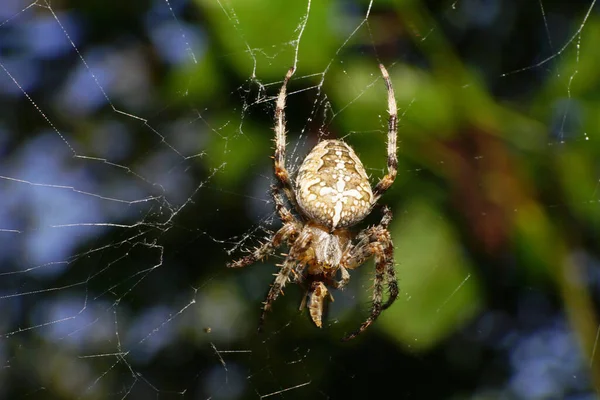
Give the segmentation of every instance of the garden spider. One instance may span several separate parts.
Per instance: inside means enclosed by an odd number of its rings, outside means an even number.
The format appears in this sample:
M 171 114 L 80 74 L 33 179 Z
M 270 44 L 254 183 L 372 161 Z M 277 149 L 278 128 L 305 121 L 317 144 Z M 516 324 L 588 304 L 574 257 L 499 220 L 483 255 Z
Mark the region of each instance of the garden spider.
M 354 332 L 342 340 L 350 340 L 368 328 L 386 308 L 392 305 L 398 294 L 398 287 L 394 269 L 393 246 L 388 227 L 392 217 L 390 209 L 383 206 L 383 216 L 379 224 L 352 234 L 349 228 L 363 220 L 370 212 L 379 199 L 390 187 L 396 178 L 397 170 L 396 142 L 397 134 L 397 107 L 389 75 L 384 66 L 379 64 L 388 93 L 387 173 L 372 190 L 361 161 L 350 146 L 341 140 L 323 140 L 314 147 L 300 166 L 294 185 L 285 165 L 286 133 L 284 112 L 288 82 L 295 71 L 294 67 L 290 68 L 285 77 L 277 99 L 275 111 L 275 139 L 274 172 L 278 183 L 271 189 L 277 212 L 284 225 L 272 237 L 248 255 L 227 265 L 232 268 L 241 268 L 254 263 L 274 253 L 277 248 L 284 244 L 288 245 L 289 251 L 268 293 L 260 319 L 259 331 L 263 324 L 267 313 L 288 281 L 292 278 L 294 282 L 306 282 L 309 312 L 314 323 L 321 328 L 324 302 L 329 295 L 328 287 L 342 289 L 350 280 L 349 270 L 357 268 L 373 256 L 376 264 L 371 313 L 364 323 Z M 299 215 L 295 216 L 285 205 L 284 196 Z M 383 304 L 384 282 L 388 285 L 389 297 Z M 306 300 L 306 296 L 301 305 L 302 310 Z

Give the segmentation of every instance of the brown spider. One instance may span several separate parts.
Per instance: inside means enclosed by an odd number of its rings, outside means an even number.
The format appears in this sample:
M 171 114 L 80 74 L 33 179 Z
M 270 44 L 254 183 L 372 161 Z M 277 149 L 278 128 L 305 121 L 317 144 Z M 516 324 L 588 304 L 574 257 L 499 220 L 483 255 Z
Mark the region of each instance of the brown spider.
M 260 320 L 259 331 L 262 326 L 267 312 L 292 276 L 294 282 L 307 281 L 308 308 L 313 322 L 321 328 L 324 302 L 329 295 L 328 286 L 340 290 L 350 281 L 349 269 L 356 269 L 374 255 L 376 265 L 371 314 L 359 329 L 342 339 L 350 340 L 362 332 L 374 322 L 383 310 L 391 306 L 398 294 L 398 287 L 394 269 L 393 244 L 387 228 L 392 218 L 389 208 L 383 207 L 383 217 L 378 225 L 353 233 L 348 229 L 369 215 L 377 201 L 394 182 L 397 172 L 396 140 L 397 136 L 397 109 L 393 90 L 387 69 L 379 64 L 388 93 L 388 125 L 387 166 L 388 172 L 372 190 L 361 161 L 351 147 L 342 140 L 324 140 L 317 144 L 307 156 L 300 167 L 294 186 L 285 165 L 286 134 L 284 114 L 287 84 L 295 71 L 295 67 L 290 68 L 285 77 L 277 99 L 275 114 L 275 141 L 274 172 L 278 182 L 272 189 L 276 210 L 284 225 L 265 243 L 246 256 L 227 265 L 232 268 L 245 267 L 270 255 L 283 244 L 287 244 L 290 249 L 268 293 Z M 284 203 L 284 195 L 299 215 L 295 217 Z M 388 285 L 389 297 L 386 302 L 382 304 L 384 283 Z M 302 310 L 306 300 L 306 296 L 301 305 Z

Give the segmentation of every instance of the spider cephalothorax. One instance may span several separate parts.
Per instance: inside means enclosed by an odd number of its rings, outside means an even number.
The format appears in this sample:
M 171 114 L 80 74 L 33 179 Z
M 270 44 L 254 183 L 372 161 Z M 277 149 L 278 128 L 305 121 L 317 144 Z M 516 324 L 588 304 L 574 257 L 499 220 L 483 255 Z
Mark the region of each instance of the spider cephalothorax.
M 280 245 L 287 244 L 290 249 L 267 296 L 261 317 L 260 327 L 272 304 L 288 281 L 292 279 L 307 286 L 308 306 L 312 320 L 318 327 L 322 327 L 322 317 L 325 300 L 330 296 L 328 288 L 342 289 L 350 279 L 349 270 L 359 267 L 371 257 L 375 258 L 376 267 L 371 314 L 358 330 L 343 339 L 350 340 L 363 331 L 388 307 L 394 302 L 399 292 L 394 270 L 393 245 L 387 228 L 391 218 L 391 211 L 385 206 L 380 224 L 354 233 L 349 228 L 360 222 L 369 214 L 379 198 L 392 184 L 396 176 L 397 164 L 396 152 L 397 112 L 392 86 L 387 70 L 379 65 L 388 91 L 388 111 L 390 115 L 388 125 L 387 162 L 388 172 L 372 190 L 361 161 L 350 146 L 341 140 L 324 140 L 317 144 L 306 157 L 300 168 L 293 184 L 285 165 L 285 122 L 284 113 L 287 84 L 294 72 L 294 67 L 288 71 L 277 99 L 275 114 L 275 143 L 274 170 L 278 183 L 273 188 L 272 192 L 277 212 L 284 225 L 261 246 L 245 257 L 227 266 L 236 268 L 245 267 L 272 254 Z M 386 282 L 389 290 L 389 299 L 383 304 L 383 289 Z M 295 217 L 285 204 L 284 195 L 299 215 Z

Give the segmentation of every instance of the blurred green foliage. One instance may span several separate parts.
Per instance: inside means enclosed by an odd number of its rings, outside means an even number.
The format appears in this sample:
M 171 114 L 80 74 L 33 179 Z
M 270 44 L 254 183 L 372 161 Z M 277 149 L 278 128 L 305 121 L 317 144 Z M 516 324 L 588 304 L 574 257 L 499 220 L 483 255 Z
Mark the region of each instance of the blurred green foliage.
M 294 63 L 296 49 L 298 53 L 297 71 L 288 100 L 289 142 L 296 142 L 299 128 L 313 130 L 306 118 L 323 118 L 319 123 L 335 136 L 347 136 L 376 180 L 385 166 L 385 90 L 376 65 L 381 61 L 389 66 L 400 111 L 400 175 L 393 189 L 381 202 L 391 204 L 397 215 L 392 228 L 403 300 L 385 315 L 377 327 L 411 348 L 428 348 L 455 330 L 485 304 L 472 251 L 493 258 L 512 253 L 518 261 L 519 274 L 544 282 L 560 279 L 555 272 L 564 260 L 566 247 L 583 245 L 571 233 L 582 228 L 596 232 L 598 184 L 598 95 L 598 77 L 595 71 L 600 52 L 596 50 L 600 27 L 597 15 L 586 20 L 583 33 L 562 50 L 555 48 L 551 59 L 541 65 L 530 64 L 496 77 L 500 83 L 533 70 L 548 69 L 545 81 L 538 91 L 508 100 L 495 99 L 474 66 L 465 65 L 447 42 L 433 18 L 420 2 L 397 2 L 394 10 L 373 13 L 352 36 L 348 27 L 361 25 L 361 21 L 344 15 L 343 5 L 326 1 L 313 2 L 307 15 L 306 4 L 265 1 L 197 2 L 217 40 L 210 49 L 221 57 L 206 57 L 192 74 L 198 82 L 227 65 L 228 73 L 273 83 L 265 88 L 271 99 L 261 111 L 272 116 L 272 99 L 287 68 Z M 252 170 L 268 170 L 271 134 L 267 120 L 262 127 L 244 118 L 225 140 L 214 135 L 210 155 L 224 155 L 221 161 L 230 163 L 220 178 L 231 183 L 251 180 Z M 384 49 L 399 32 L 411 38 L 430 68 L 410 67 L 392 47 L 378 56 L 370 51 L 355 51 L 360 48 Z M 326 95 L 332 109 L 315 113 L 316 95 Z M 564 101 L 564 113 L 556 113 L 557 99 Z M 572 210 L 579 221 L 568 220 Z M 555 120 L 563 114 L 566 124 Z
M 345 137 L 356 149 L 376 180 L 385 166 L 385 88 L 378 74 L 377 62 L 385 62 L 390 70 L 400 110 L 400 176 L 392 191 L 381 201 L 392 205 L 397 214 L 392 229 L 403 299 L 385 314 L 377 327 L 412 349 L 432 347 L 470 318 L 486 304 L 473 252 L 491 259 L 514 254 L 519 275 L 560 286 L 560 270 L 568 248 L 583 246 L 575 232 L 586 231 L 597 235 L 599 156 L 599 78 L 596 72 L 600 54 L 595 44 L 600 38 L 599 16 L 590 16 L 582 30 L 564 49 L 553 48 L 552 58 L 538 66 L 533 63 L 497 76 L 498 84 L 535 70 L 546 69 L 545 82 L 534 92 L 504 100 L 491 95 L 475 66 L 465 65 L 443 36 L 443 32 L 420 2 L 399 2 L 385 12 L 374 11 L 353 36 L 348 27 L 359 26 L 361 21 L 344 14 L 343 4 L 327 1 L 312 2 L 309 14 L 304 3 L 263 1 L 197 2 L 207 19 L 207 27 L 217 38 L 208 51 L 220 57 L 205 57 L 189 78 L 200 82 L 225 68 L 230 75 L 251 76 L 261 82 L 275 82 L 265 88 L 272 99 L 288 66 L 298 62 L 288 106 L 289 142 L 296 142 L 299 128 L 315 129 L 311 124 L 302 125 L 309 116 L 325 120 L 319 122 L 336 136 Z M 268 170 L 271 134 L 267 120 L 261 127 L 244 118 L 238 132 L 234 122 L 226 141 L 215 135 L 209 155 L 223 155 L 228 166 L 219 179 L 237 184 L 251 179 L 252 171 Z M 393 47 L 386 47 L 396 34 L 408 35 L 430 68 L 409 66 Z M 317 92 L 331 103 L 331 110 L 317 113 L 311 105 Z M 272 115 L 272 100 L 261 112 Z M 381 49 L 379 55 L 357 48 Z M 591 332 L 580 331 L 585 338 Z
M 519 277 L 519 285 L 556 289 L 581 340 L 585 354 L 591 354 L 597 322 L 588 288 L 580 284 L 575 291 L 565 280 L 571 273 L 570 253 L 595 241 L 599 234 L 600 154 L 600 80 L 596 71 L 599 61 L 600 19 L 596 12 L 581 25 L 581 15 L 573 19 L 570 37 L 551 48 L 548 56 L 502 64 L 491 72 L 465 62 L 445 37 L 443 29 L 423 3 L 414 1 L 377 3 L 366 21 L 351 15 L 341 2 L 312 1 L 309 13 L 304 2 L 241 1 L 215 2 L 202 0 L 197 2 L 216 41 L 210 44 L 207 56 L 184 79 L 198 82 L 197 90 L 204 93 L 215 80 L 225 82 L 232 77 L 252 77 L 240 87 L 227 89 L 231 95 L 242 89 L 263 96 L 253 107 L 258 108 L 260 125 L 252 115 L 237 111 L 209 119 L 210 126 L 227 126 L 227 134 L 213 136 L 209 152 L 213 167 L 224 161 L 229 165 L 218 178 L 219 184 L 246 191 L 256 172 L 270 170 L 273 99 L 290 64 L 298 67 L 290 86 L 287 109 L 290 151 L 296 151 L 298 138 L 308 148 L 321 136 L 345 137 L 356 149 L 375 181 L 385 169 L 386 109 L 385 89 L 376 66 L 380 61 L 389 67 L 401 116 L 399 132 L 399 177 L 393 189 L 381 200 L 396 211 L 391 231 L 396 245 L 397 270 L 401 289 L 400 299 L 373 328 L 382 331 L 395 342 L 413 350 L 428 351 L 486 309 L 490 281 L 507 275 Z M 408 63 L 396 44 L 406 39 L 420 55 L 420 65 Z M 365 267 L 353 275 L 362 274 L 361 302 L 369 303 L 372 271 Z M 496 86 L 511 85 L 514 95 L 502 97 L 495 95 L 489 81 Z M 303 155 L 294 153 L 290 166 Z M 587 249 L 597 256 L 596 246 Z M 539 83 L 527 82 L 535 76 Z M 219 96 L 212 88 L 209 96 Z M 528 87 L 519 94 L 518 86 Z

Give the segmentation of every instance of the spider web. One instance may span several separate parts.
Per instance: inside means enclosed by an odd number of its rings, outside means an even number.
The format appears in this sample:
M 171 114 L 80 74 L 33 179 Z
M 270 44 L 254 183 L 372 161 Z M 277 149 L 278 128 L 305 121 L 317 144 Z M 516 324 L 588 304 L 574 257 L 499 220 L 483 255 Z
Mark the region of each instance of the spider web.
M 291 2 L 203 0 L 136 3 L 8 0 L 0 6 L 0 262 L 0 360 L 0 398 L 336 398 L 373 397 L 392 389 L 402 398 L 593 398 L 600 377 L 597 363 L 598 231 L 600 176 L 597 109 L 600 15 L 596 0 L 567 4 L 545 0 L 526 2 Z M 353 271 L 349 288 L 334 294 L 323 330 L 316 329 L 299 307 L 303 289 L 291 284 L 277 301 L 262 334 L 256 334 L 260 307 L 281 255 L 237 271 L 223 266 L 266 238 L 279 226 L 270 197 L 274 98 L 290 65 L 297 67 L 287 97 L 288 168 L 293 172 L 319 138 L 344 138 L 357 150 L 374 182 L 385 173 L 386 93 L 377 63 L 390 70 L 399 107 L 399 175 L 382 201 L 393 209 L 392 233 L 401 295 L 361 337 L 345 345 L 338 341 L 368 316 L 372 288 L 373 262 Z M 377 223 L 377 210 L 363 224 Z

